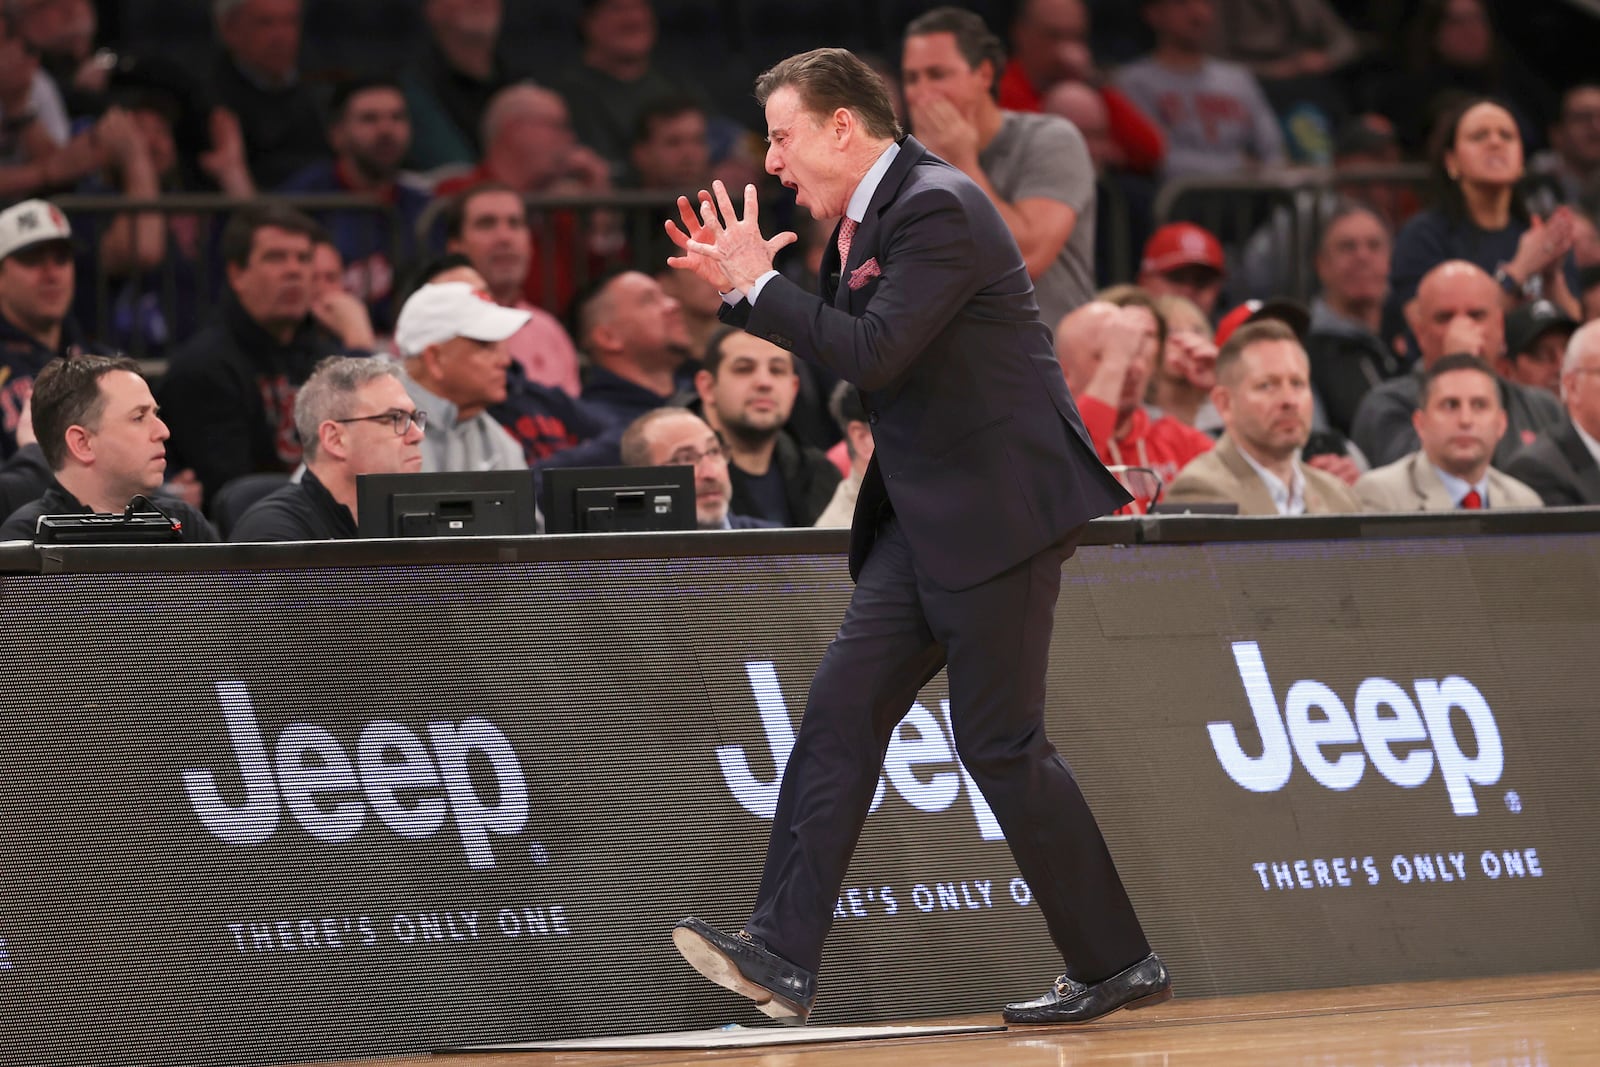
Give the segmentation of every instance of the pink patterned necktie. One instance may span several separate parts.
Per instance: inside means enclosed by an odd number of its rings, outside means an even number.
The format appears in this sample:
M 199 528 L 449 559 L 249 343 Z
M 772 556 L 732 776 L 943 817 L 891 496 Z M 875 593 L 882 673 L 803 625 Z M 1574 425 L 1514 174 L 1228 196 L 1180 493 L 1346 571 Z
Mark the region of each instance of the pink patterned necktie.
M 849 254 L 853 237 L 858 225 L 856 221 L 846 216 L 841 220 L 837 242 L 840 259 L 840 265 L 841 271 L 848 261 Z

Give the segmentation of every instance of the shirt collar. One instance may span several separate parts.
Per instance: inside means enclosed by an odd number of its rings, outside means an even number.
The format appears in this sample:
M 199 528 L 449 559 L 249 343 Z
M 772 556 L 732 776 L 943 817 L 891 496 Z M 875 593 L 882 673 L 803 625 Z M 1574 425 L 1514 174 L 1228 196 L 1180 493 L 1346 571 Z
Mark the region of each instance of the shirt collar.
M 1430 463 L 1451 497 L 1453 505 L 1459 508 L 1464 497 L 1470 492 L 1474 491 L 1478 492 L 1482 507 L 1489 507 L 1489 491 L 1487 469 L 1482 479 L 1475 483 L 1469 483 L 1453 475 Z
M 1598 465 L 1600 465 L 1600 441 L 1590 435 L 1574 420 L 1569 420 L 1573 428 Z
M 1293 465 L 1291 483 L 1287 485 L 1278 477 L 1259 463 L 1242 447 L 1237 451 L 1254 470 L 1263 483 L 1280 515 L 1301 515 L 1305 513 L 1305 479 L 1298 460 Z
M 846 215 L 859 224 L 864 218 L 867 209 L 877 188 L 900 150 L 900 144 L 891 142 L 858 184 L 847 205 Z
M 438 396 L 416 381 L 409 373 L 402 362 L 399 366 L 402 384 L 417 407 L 428 412 L 428 425 L 430 429 L 437 426 L 440 431 L 448 432 L 458 424 L 459 412 L 456 405 Z M 433 436 L 425 429 L 423 437 Z

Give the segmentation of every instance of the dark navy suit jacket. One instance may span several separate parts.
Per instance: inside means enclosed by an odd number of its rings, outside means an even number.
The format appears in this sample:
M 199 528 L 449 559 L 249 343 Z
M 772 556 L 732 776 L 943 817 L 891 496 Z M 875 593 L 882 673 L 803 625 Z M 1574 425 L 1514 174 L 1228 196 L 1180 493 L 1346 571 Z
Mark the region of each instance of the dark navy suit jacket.
M 875 439 L 875 452 L 859 493 L 852 529 L 850 571 L 857 577 L 887 507 L 900 519 L 919 568 L 942 587 L 956 591 L 979 584 L 1040 552 L 1092 518 L 1113 512 L 1131 499 L 1099 460 L 1066 385 L 1018 247 L 994 205 L 976 184 L 908 136 L 874 193 L 842 269 L 832 241 L 821 266 L 823 296 L 811 295 L 783 277 L 774 277 L 762 288 L 756 302 L 724 306 L 721 317 L 834 372 L 860 389 Z
M 1546 506 L 1590 506 L 1600 504 L 1600 468 L 1568 418 L 1546 432 L 1515 455 L 1504 469 L 1513 477 L 1524 482 L 1538 493 Z

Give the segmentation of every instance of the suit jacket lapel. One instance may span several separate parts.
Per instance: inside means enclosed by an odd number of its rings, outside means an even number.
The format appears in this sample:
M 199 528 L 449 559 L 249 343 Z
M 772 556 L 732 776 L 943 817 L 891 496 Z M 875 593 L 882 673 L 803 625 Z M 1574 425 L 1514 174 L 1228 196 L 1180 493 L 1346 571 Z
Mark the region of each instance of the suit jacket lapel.
M 1420 501 L 1422 510 L 1447 511 L 1456 509 L 1455 502 L 1434 468 L 1426 459 L 1420 450 L 1413 454 L 1409 464 L 1410 482 Z
M 1231 438 L 1224 434 L 1215 447 L 1217 457 L 1239 483 L 1241 498 L 1241 512 L 1246 514 L 1277 515 L 1278 511 L 1269 491 L 1255 470 L 1243 456 Z
M 851 243 L 849 261 L 841 265 L 839 289 L 833 302 L 838 306 L 849 308 L 852 291 L 848 284 L 850 273 L 867 260 L 877 256 L 878 234 L 880 216 L 894 200 L 917 162 L 926 155 L 926 149 L 913 137 L 908 134 L 900 144 L 900 150 L 889 166 L 875 190 Z M 837 230 L 833 255 L 837 257 Z
M 1571 466 L 1576 476 L 1579 489 L 1588 504 L 1600 503 L 1600 466 L 1596 465 L 1594 458 L 1571 424 L 1567 421 L 1552 431 L 1552 438 Z

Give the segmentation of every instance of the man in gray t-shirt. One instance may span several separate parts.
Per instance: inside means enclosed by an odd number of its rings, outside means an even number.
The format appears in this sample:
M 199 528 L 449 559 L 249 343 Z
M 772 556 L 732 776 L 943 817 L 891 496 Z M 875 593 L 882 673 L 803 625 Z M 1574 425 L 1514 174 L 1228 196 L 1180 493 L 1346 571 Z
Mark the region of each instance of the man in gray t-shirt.
M 1042 321 L 1053 330 L 1064 315 L 1092 298 L 1094 271 L 1095 172 L 1084 137 L 1070 122 L 1057 116 L 1003 111 L 997 104 L 997 80 L 1005 57 L 1001 43 L 973 12 L 941 7 L 910 22 L 903 43 L 902 75 L 912 129 L 929 150 L 967 173 L 993 200 L 1018 244 L 1034 284 Z

